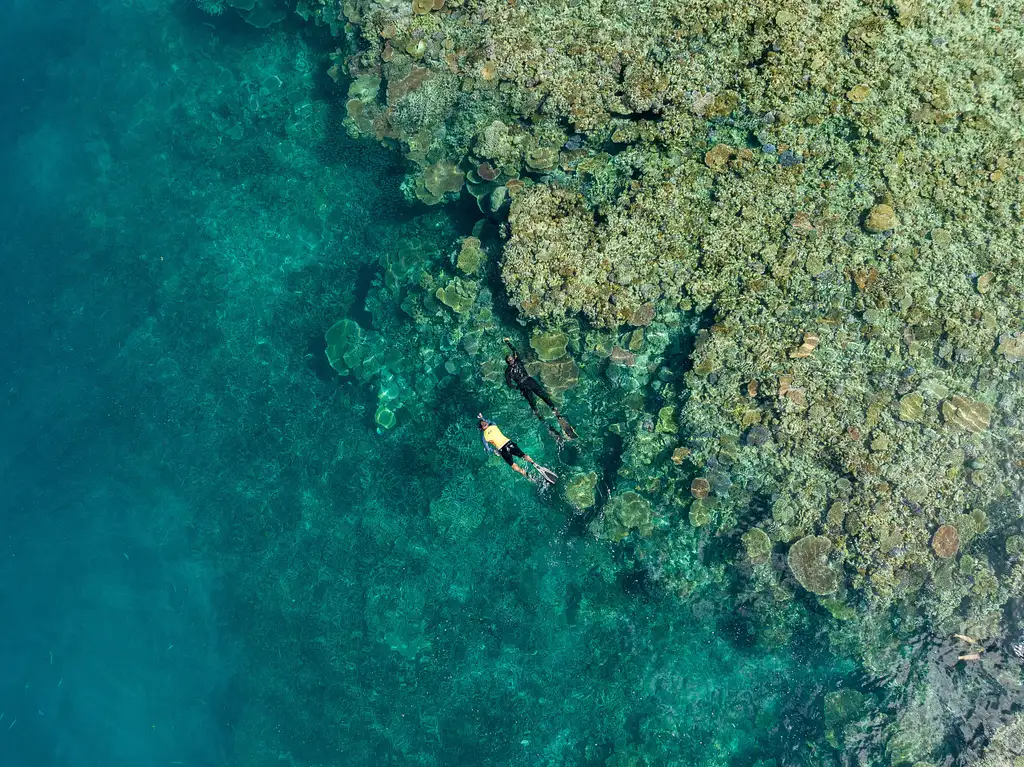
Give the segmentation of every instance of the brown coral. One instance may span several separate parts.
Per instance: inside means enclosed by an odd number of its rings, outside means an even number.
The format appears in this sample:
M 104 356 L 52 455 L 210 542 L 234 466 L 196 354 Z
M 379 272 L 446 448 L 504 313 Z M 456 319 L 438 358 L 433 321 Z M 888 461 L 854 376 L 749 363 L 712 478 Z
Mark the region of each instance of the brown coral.
M 810 357 L 819 343 L 819 337 L 817 333 L 805 331 L 802 344 L 789 352 L 789 358 L 803 358 Z
M 955 395 L 942 402 L 942 412 L 944 420 L 947 424 L 959 427 L 971 432 L 979 433 L 989 428 L 991 421 L 991 407 L 986 403 L 971 400 L 959 395 Z
M 932 540 L 932 546 L 933 550 L 937 556 L 944 559 L 953 557 L 959 550 L 960 543 L 958 531 L 954 526 L 946 524 L 939 527 L 935 533 Z
M 696 477 L 691 484 L 690 491 L 692 496 L 697 499 L 701 499 L 705 498 L 709 495 L 711 488 L 710 482 L 706 478 L 700 477 Z

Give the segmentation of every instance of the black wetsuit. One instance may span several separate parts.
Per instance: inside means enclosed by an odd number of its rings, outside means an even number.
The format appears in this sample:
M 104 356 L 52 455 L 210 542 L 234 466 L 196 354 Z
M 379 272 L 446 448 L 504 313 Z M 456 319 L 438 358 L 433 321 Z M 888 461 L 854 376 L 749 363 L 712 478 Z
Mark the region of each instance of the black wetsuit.
M 505 378 L 507 386 L 518 388 L 528 402 L 532 410 L 540 417 L 536 404 L 537 397 L 544 401 L 557 414 L 557 409 L 554 403 L 537 380 L 530 376 L 518 355 L 514 354 L 511 363 L 507 363 Z

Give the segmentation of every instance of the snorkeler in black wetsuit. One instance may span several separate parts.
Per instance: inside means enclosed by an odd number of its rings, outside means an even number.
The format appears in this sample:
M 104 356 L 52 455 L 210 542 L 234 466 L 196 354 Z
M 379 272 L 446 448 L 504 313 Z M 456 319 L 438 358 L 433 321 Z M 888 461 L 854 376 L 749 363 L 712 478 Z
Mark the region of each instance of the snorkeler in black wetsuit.
M 519 354 L 508 337 L 503 339 L 508 346 L 512 353 L 506 356 L 507 367 L 505 373 L 505 379 L 507 386 L 517 388 L 526 399 L 534 413 L 540 420 L 544 420 L 537 407 L 537 397 L 543 400 L 551 410 L 561 427 L 564 437 L 569 440 L 577 438 L 576 432 L 566 419 L 560 413 L 556 405 L 537 380 L 529 374 L 520 358 Z M 555 431 L 551 429 L 552 433 L 559 436 Z

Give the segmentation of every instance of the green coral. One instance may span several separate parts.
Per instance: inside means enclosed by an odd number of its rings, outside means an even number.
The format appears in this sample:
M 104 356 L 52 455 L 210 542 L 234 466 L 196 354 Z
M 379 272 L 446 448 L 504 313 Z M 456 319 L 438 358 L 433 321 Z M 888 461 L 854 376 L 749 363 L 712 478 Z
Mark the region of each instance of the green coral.
M 762 564 L 768 561 L 771 555 L 772 545 L 769 537 L 761 528 L 752 528 L 743 534 L 742 541 L 746 554 L 748 560 L 753 564 Z
M 597 472 L 574 475 L 565 485 L 563 492 L 565 499 L 574 507 L 578 509 L 587 509 L 593 506 L 595 502 L 595 492 L 598 480 Z
M 365 381 L 379 371 L 382 362 L 372 342 L 357 323 L 348 319 L 343 319 L 331 327 L 324 336 L 327 344 L 326 353 L 329 362 L 333 368 L 343 375 L 350 374 Z
M 472 306 L 477 296 L 477 287 L 475 283 L 459 278 L 453 278 L 447 285 L 437 288 L 435 295 L 438 301 L 449 307 L 456 315 L 466 314 Z
M 535 363 L 534 367 L 546 389 L 554 396 L 559 396 L 564 392 L 576 386 L 579 382 L 580 371 L 578 366 L 572 358 L 567 357 L 556 361 Z
M 475 274 L 485 259 L 485 255 L 481 247 L 481 243 L 479 239 L 475 237 L 468 237 L 463 240 L 460 251 L 457 257 L 457 268 L 464 273 L 468 275 Z
M 599 536 L 612 541 L 619 541 L 634 532 L 641 536 L 650 535 L 653 529 L 652 508 L 649 500 L 634 492 L 630 491 L 612 497 L 606 506 L 602 517 L 597 526 Z
M 547 362 L 561 359 L 566 355 L 567 351 L 568 338 L 564 332 L 558 331 L 547 331 L 545 332 L 536 332 L 531 336 L 530 344 L 536 353 L 539 360 Z

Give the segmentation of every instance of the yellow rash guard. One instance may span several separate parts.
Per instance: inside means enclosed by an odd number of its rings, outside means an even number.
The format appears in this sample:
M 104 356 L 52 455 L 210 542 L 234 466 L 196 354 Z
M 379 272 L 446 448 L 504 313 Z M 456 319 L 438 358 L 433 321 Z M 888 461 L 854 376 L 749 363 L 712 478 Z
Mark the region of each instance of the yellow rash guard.
M 491 424 L 484 429 L 483 434 L 484 440 L 498 450 L 505 446 L 510 441 L 500 430 L 497 425 Z

